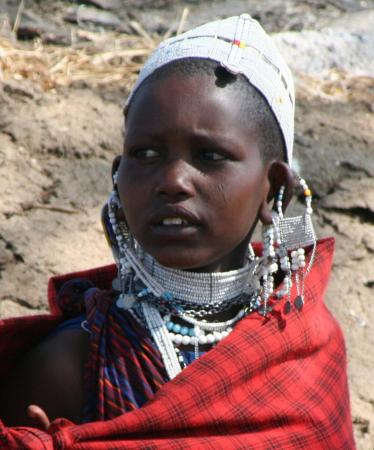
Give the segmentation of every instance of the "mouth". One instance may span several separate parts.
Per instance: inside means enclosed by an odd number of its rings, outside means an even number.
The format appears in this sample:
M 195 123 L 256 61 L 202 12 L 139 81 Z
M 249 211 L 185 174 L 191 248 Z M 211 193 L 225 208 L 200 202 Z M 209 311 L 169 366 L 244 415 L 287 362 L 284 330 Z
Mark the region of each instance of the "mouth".
M 179 239 L 183 239 L 197 233 L 199 229 L 202 225 L 201 221 L 197 215 L 183 208 L 174 206 L 166 207 L 159 210 L 151 219 L 151 230 L 160 238 Z
M 165 226 L 185 226 L 189 225 L 189 222 L 187 220 L 183 219 L 180 217 L 173 217 L 171 218 L 165 218 L 161 221 L 160 225 Z

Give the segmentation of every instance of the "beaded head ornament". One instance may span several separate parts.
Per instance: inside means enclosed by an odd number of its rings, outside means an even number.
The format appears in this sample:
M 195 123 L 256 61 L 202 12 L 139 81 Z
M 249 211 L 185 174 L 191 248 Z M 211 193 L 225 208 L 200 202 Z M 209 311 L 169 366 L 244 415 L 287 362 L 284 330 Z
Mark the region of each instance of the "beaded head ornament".
M 144 65 L 126 103 L 125 108 L 129 105 L 135 93 L 143 82 L 156 70 L 173 61 L 186 58 L 199 58 L 212 60 L 217 62 L 231 73 L 244 75 L 252 85 L 260 91 L 272 110 L 280 127 L 284 139 L 287 156 L 287 162 L 291 165 L 292 159 L 294 132 L 294 86 L 291 73 L 285 61 L 272 40 L 259 23 L 248 14 L 241 15 L 211 22 L 172 38 L 168 39 L 161 43 Z

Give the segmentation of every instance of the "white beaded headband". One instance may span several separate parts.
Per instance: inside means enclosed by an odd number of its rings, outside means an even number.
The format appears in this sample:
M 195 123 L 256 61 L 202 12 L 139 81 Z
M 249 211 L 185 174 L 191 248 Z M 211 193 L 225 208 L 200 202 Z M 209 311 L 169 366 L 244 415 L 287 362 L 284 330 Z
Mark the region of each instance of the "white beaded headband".
M 159 68 L 175 60 L 187 58 L 201 58 L 216 61 L 232 73 L 244 75 L 252 85 L 260 91 L 267 101 L 275 116 L 280 127 L 285 142 L 287 157 L 287 161 L 291 166 L 293 149 L 294 131 L 294 86 L 292 76 L 289 68 L 270 37 L 256 20 L 246 13 L 241 15 L 208 23 L 192 30 L 162 42 L 143 67 L 126 103 L 126 107 L 143 81 Z

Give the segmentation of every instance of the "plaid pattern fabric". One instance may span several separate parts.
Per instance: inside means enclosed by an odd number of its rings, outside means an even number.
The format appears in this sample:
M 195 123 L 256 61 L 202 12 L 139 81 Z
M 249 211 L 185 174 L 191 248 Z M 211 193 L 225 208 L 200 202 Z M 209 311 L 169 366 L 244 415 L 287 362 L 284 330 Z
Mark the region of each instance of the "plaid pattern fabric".
M 141 408 L 124 414 L 112 420 L 76 425 L 63 419 L 55 420 L 47 433 L 28 428 L 0 428 L 0 442 L 5 448 L 93 450 L 98 449 L 264 449 L 354 449 L 346 373 L 346 361 L 343 337 L 339 326 L 324 305 L 322 300 L 332 263 L 333 239 L 319 241 L 317 255 L 313 268 L 306 281 L 304 310 L 284 316 L 277 308 L 266 318 L 253 314 L 242 320 L 231 334 L 175 378 L 161 387 L 150 401 Z
M 90 292 L 86 300 L 88 326 L 91 332 L 91 341 L 90 352 L 85 372 L 86 400 L 84 414 L 85 422 L 97 420 L 106 420 L 114 418 L 126 412 L 137 409 L 153 397 L 155 393 L 168 379 L 159 351 L 155 347 L 147 331 L 137 323 L 130 313 L 116 308 L 113 296 L 107 291 L 101 291 L 97 289 Z

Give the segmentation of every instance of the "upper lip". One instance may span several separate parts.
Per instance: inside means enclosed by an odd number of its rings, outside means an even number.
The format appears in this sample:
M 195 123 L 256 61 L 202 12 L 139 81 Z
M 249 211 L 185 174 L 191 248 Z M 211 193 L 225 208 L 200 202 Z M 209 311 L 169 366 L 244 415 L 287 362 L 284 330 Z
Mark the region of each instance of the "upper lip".
M 161 208 L 154 214 L 151 217 L 150 221 L 152 225 L 158 225 L 162 224 L 163 220 L 169 218 L 180 218 L 185 221 L 189 224 L 195 225 L 199 225 L 201 222 L 198 216 L 192 212 L 182 207 L 173 205 L 169 205 Z

